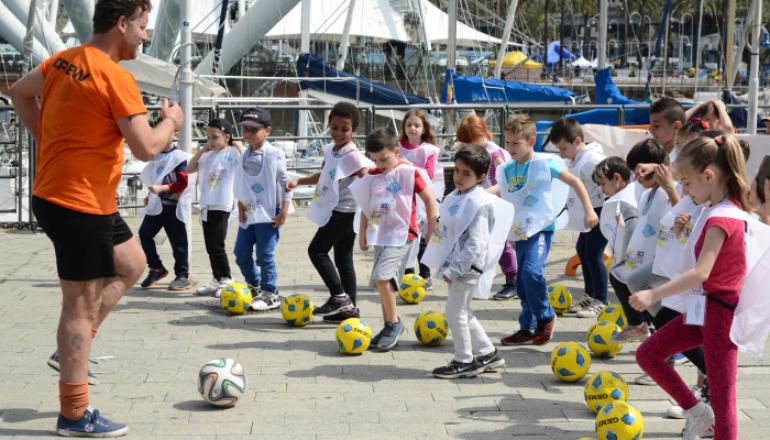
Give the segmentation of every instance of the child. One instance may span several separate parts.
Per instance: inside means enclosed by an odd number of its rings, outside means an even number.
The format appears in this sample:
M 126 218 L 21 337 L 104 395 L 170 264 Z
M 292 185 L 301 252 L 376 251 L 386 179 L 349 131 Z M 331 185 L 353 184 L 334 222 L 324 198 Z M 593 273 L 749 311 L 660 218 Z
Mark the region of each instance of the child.
M 271 145 L 266 139 L 271 132 L 271 117 L 267 110 L 260 108 L 253 108 L 245 111 L 240 118 L 244 139 L 248 146 L 243 154 L 236 172 L 235 193 L 238 205 L 240 227 L 236 239 L 234 251 L 237 263 L 254 296 L 250 308 L 257 311 L 264 311 L 279 308 L 281 301 L 278 293 L 275 251 L 279 238 L 279 231 L 284 222 L 289 211 L 292 193 L 283 190 L 288 179 L 285 155 L 282 150 Z M 254 249 L 256 245 L 256 265 L 254 258 Z
M 365 148 L 377 168 L 369 170 L 368 174 L 351 185 L 350 189 L 356 201 L 362 210 L 359 240 L 361 250 L 366 251 L 372 244 L 375 249 L 372 273 L 370 281 L 378 289 L 384 318 L 384 329 L 371 339 L 370 345 L 382 351 L 388 351 L 396 345 L 404 326 L 397 313 L 395 293 L 405 270 L 411 247 L 418 234 L 416 223 L 416 196 L 420 197 L 426 207 L 427 235 L 431 237 L 437 214 L 437 208 L 434 196 L 416 168 L 400 162 L 397 136 L 389 129 L 382 128 L 374 130 L 367 138 Z
M 732 134 L 735 130 L 724 102 L 720 100 L 711 100 L 702 102 L 691 108 L 686 111 L 685 115 L 688 120 L 695 118 L 702 120 L 708 123 L 710 129 L 724 131 Z M 685 142 L 679 142 L 683 145 Z
M 164 229 L 169 240 L 175 262 L 174 266 L 175 278 L 168 286 L 168 290 L 177 291 L 189 289 L 192 285 L 189 278 L 188 243 L 186 224 L 190 221 L 191 198 L 193 193 L 188 187 L 188 179 L 187 166 L 190 155 L 180 150 L 174 142 L 169 141 L 167 147 L 144 168 L 141 175 L 142 183 L 147 186 L 149 193 L 146 201 L 145 216 L 139 230 L 140 241 L 148 262 L 149 272 L 141 284 L 142 289 L 149 288 L 169 273 L 158 255 L 154 238 L 160 230 Z
M 665 298 L 684 292 L 695 293 L 686 296 L 685 308 L 689 313 L 677 317 L 661 328 L 638 348 L 636 356 L 637 362 L 684 410 L 687 421 L 684 432 L 684 439 L 702 437 L 712 429 L 716 439 L 727 440 L 737 438 L 736 392 L 737 360 L 737 348 L 731 339 L 731 328 L 744 277 L 747 272 L 745 230 L 748 217 L 746 213 L 748 188 L 742 150 L 734 137 L 726 135 L 724 143 L 720 146 L 712 139 L 701 137 L 688 142 L 681 150 L 676 163 L 685 190 L 697 204 L 706 203 L 710 205 L 697 223 L 687 244 L 683 266 L 684 272 L 670 281 L 654 289 L 638 291 L 630 299 L 631 306 L 638 311 L 643 311 Z M 705 363 L 709 373 L 711 407 L 697 399 L 666 360 L 670 355 L 702 344 L 705 352 Z
M 400 155 L 415 166 L 425 171 L 430 180 L 431 191 L 439 200 L 444 196 L 444 177 L 443 170 L 439 163 L 439 158 L 441 151 L 435 144 L 435 137 L 426 113 L 422 110 L 416 109 L 407 111 L 401 124 Z M 425 208 L 418 200 L 418 224 L 421 234 L 418 251 L 417 260 L 421 259 L 426 247 L 425 226 Z M 430 270 L 426 265 L 419 263 L 419 275 L 426 280 L 426 287 L 431 288 Z M 407 267 L 407 273 L 413 273 L 415 268 Z M 414 260 L 410 257 L 410 263 Z
M 551 339 L 555 322 L 555 315 L 548 301 L 545 279 L 543 273 L 553 234 L 556 215 L 553 199 L 555 185 L 552 180 L 557 179 L 573 189 L 582 203 L 585 214 L 584 227 L 591 230 L 599 221 L 592 207 L 589 195 L 580 180 L 564 168 L 563 162 L 558 158 L 544 154 L 535 154 L 536 128 L 534 122 L 526 116 L 521 115 L 510 118 L 504 128 L 506 148 L 513 159 L 497 169 L 497 191 L 516 207 L 514 222 L 510 237 L 514 240 L 519 271 L 517 278 L 517 289 L 522 305 L 522 311 L 519 317 L 520 330 L 502 339 L 503 345 L 517 345 L 528 344 L 543 345 Z
M 357 108 L 349 103 L 339 102 L 331 109 L 328 120 L 333 143 L 324 146 L 324 160 L 321 172 L 305 177 L 288 181 L 285 188 L 288 192 L 300 185 L 308 185 L 317 184 L 307 215 L 309 219 L 319 227 L 308 247 L 309 258 L 328 288 L 330 296 L 326 303 L 314 310 L 315 315 L 324 317 L 325 322 L 340 322 L 351 317 L 359 317 L 360 313 L 356 306 L 356 276 L 353 261 L 353 249 L 356 234 L 353 223 L 357 207 L 349 188 L 355 179 L 364 175 L 366 169 L 374 164 L 361 153 L 352 139 L 359 125 L 359 113 Z M 328 253 L 334 248 L 334 264 L 329 257 Z
M 233 125 L 228 121 L 223 119 L 214 119 L 209 122 L 207 129 L 207 142 L 191 159 L 188 168 L 189 173 L 199 172 L 199 202 L 205 245 L 214 277 L 208 284 L 201 286 L 195 291 L 196 295 L 214 296 L 219 297 L 221 288 L 232 282 L 230 268 L 225 246 L 225 242 L 230 214 L 234 207 L 233 185 L 235 173 L 239 165 L 240 149 L 232 144 Z
M 509 206 L 508 224 L 498 229 L 500 233 L 496 238 L 494 231 L 498 228 L 497 221 L 504 221 L 495 212 L 495 203 L 505 203 L 482 189 L 490 161 L 489 156 L 483 147 L 470 144 L 460 149 L 454 156 L 455 169 L 453 176 L 455 190 L 446 197 L 440 208 L 441 223 L 437 226 L 425 256 L 432 266 L 439 266 L 438 272 L 449 285 L 446 312 L 454 343 L 454 357 L 448 365 L 434 369 L 432 374 L 436 377 L 446 379 L 475 376 L 485 371 L 490 371 L 505 365 L 505 360 L 500 356 L 470 307 L 473 294 L 478 287 L 479 279 L 489 266 L 492 270 L 498 258 L 490 249 L 493 242 L 498 240 L 501 244 L 506 240 L 513 209 Z
M 483 187 L 488 188 L 497 184 L 496 177 L 496 171 L 499 166 L 510 160 L 510 155 L 491 140 L 493 136 L 483 119 L 475 115 L 469 115 L 462 120 L 457 130 L 457 140 L 462 143 L 479 145 L 485 148 L 490 157 L 490 165 Z M 496 300 L 503 300 L 516 298 L 516 281 L 518 269 L 516 256 L 512 245 L 507 243 L 499 262 L 501 270 L 505 276 L 505 283 L 500 291 L 492 297 Z
M 570 191 L 567 201 L 569 220 L 568 228 L 580 232 L 576 246 L 577 254 L 580 259 L 583 274 L 585 297 L 569 308 L 567 313 L 576 313 L 578 318 L 595 318 L 607 304 L 608 275 L 604 260 L 604 252 L 607 242 L 601 232 L 598 224 L 588 231 L 583 228 L 584 213 L 574 191 Z M 561 118 L 554 123 L 550 132 L 550 141 L 558 148 L 561 157 L 568 161 L 568 170 L 579 179 L 588 192 L 592 207 L 597 217 L 601 217 L 603 198 L 601 188 L 593 181 L 592 176 L 598 163 L 605 159 L 601 146 L 596 143 L 584 144 L 583 139 L 583 132 L 578 122 L 568 118 Z
M 685 111 L 679 102 L 672 98 L 664 97 L 651 104 L 649 111 L 650 117 L 650 132 L 655 140 L 658 141 L 668 156 L 670 163 L 674 161 L 677 153 L 676 149 L 678 132 L 686 120 Z

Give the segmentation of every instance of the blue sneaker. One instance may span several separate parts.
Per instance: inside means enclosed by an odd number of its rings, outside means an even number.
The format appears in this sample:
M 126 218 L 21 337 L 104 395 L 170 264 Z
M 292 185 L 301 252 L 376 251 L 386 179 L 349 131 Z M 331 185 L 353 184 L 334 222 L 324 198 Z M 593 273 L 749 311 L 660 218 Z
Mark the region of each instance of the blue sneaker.
M 398 322 L 394 323 L 386 322 L 383 329 L 379 335 L 379 339 L 377 342 L 377 349 L 381 351 L 388 351 L 397 345 L 399 336 L 404 332 L 405 328 L 400 318 L 399 318 Z
M 674 366 L 683 364 L 689 362 L 689 358 L 688 360 L 682 353 L 676 353 L 669 358 L 668 361 L 669 364 Z
M 127 425 L 112 422 L 100 415 L 99 411 L 89 406 L 81 418 L 76 420 L 71 420 L 59 415 L 57 422 L 56 431 L 58 435 L 66 437 L 111 438 L 126 435 L 129 429 Z
M 51 368 L 57 371 L 60 371 L 60 365 L 59 361 L 58 350 L 51 355 L 52 356 L 48 359 L 47 363 Z M 89 366 L 88 375 L 88 385 L 97 385 L 100 383 L 98 378 L 94 375 Z M 89 363 L 94 364 L 99 364 L 95 359 L 89 358 Z

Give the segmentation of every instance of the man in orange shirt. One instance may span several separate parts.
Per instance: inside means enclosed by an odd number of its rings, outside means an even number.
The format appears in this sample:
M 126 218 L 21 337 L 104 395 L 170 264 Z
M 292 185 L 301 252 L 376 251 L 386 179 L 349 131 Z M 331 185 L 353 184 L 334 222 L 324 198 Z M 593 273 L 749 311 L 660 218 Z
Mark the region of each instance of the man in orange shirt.
M 152 129 L 138 88 L 132 75 L 116 63 L 135 58 L 141 45 L 148 40 L 146 29 L 151 4 L 149 0 L 99 0 L 95 5 L 93 38 L 89 43 L 59 52 L 17 81 L 9 91 L 19 118 L 38 142 L 32 209 L 37 220 L 53 243 L 63 297 L 62 310 L 57 333 L 57 349 L 48 364 L 60 370 L 59 390 L 61 409 L 57 424 L 57 434 L 65 436 L 110 437 L 125 435 L 128 426 L 107 420 L 90 406 L 88 361 L 92 340 L 100 325 L 128 288 L 135 283 L 143 271 L 145 260 L 142 250 L 118 212 L 115 197 L 121 175 L 124 137 L 135 157 L 146 162 L 161 152 L 184 118 L 179 106 L 162 101 L 162 122 Z

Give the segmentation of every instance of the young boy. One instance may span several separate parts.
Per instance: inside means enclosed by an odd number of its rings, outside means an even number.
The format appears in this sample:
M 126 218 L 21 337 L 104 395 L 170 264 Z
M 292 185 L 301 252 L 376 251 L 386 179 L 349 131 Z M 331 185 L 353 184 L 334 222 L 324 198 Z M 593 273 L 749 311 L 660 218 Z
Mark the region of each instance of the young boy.
M 359 111 L 353 104 L 341 102 L 332 107 L 329 116 L 329 124 L 332 142 L 324 147 L 324 160 L 321 172 L 285 183 L 286 190 L 290 191 L 300 185 L 310 185 L 317 184 L 307 215 L 319 228 L 308 247 L 308 253 L 311 261 L 329 290 L 330 298 L 321 306 L 314 310 L 314 314 L 322 317 L 326 322 L 340 322 L 351 317 L 359 317 L 359 311 L 356 307 L 356 276 L 353 261 L 353 250 L 356 234 L 353 223 L 357 207 L 349 188 L 356 178 L 364 175 L 367 168 L 374 164 L 360 152 L 352 139 L 359 125 Z M 334 264 L 329 257 L 328 252 L 334 248 Z
M 192 285 L 189 278 L 188 243 L 186 225 L 190 219 L 191 200 L 192 192 L 188 186 L 187 166 L 190 155 L 178 149 L 174 142 L 170 141 L 165 149 L 143 169 L 141 175 L 142 183 L 147 186 L 149 193 L 146 199 L 145 216 L 139 230 L 140 241 L 148 262 L 149 273 L 141 284 L 142 289 L 149 288 L 168 274 L 157 252 L 154 236 L 163 228 L 170 242 L 175 263 L 174 267 L 175 279 L 168 285 L 168 290 L 177 291 L 189 289 Z
M 604 251 L 608 242 L 601 233 L 599 224 L 588 230 L 583 227 L 584 212 L 574 191 L 570 191 L 567 201 L 569 220 L 568 228 L 579 232 L 576 249 L 582 268 L 585 296 L 579 301 L 575 301 L 566 312 L 576 313 L 578 318 L 596 318 L 607 303 L 608 275 L 604 260 Z M 550 133 L 550 140 L 558 148 L 561 157 L 568 161 L 568 170 L 579 179 L 588 192 L 592 207 L 597 216 L 601 218 L 602 206 L 604 199 L 601 189 L 591 178 L 598 163 L 605 159 L 601 146 L 596 143 L 585 144 L 583 140 L 583 132 L 578 122 L 568 118 L 561 118 L 553 124 Z
M 536 129 L 535 124 L 528 116 L 518 115 L 509 119 L 504 128 L 506 148 L 513 159 L 497 169 L 497 186 L 491 190 L 497 191 L 516 207 L 511 239 L 515 241 L 515 248 L 518 264 L 517 289 L 522 305 L 522 311 L 519 317 L 520 331 L 502 339 L 503 345 L 517 345 L 528 344 L 543 345 L 551 339 L 555 322 L 555 315 L 548 301 L 544 269 L 555 227 L 553 223 L 561 207 L 554 206 L 554 190 L 559 190 L 552 180 L 557 179 L 572 188 L 580 200 L 585 213 L 584 227 L 591 230 L 599 221 L 593 209 L 587 192 L 580 180 L 564 168 L 563 162 L 558 158 L 545 154 L 535 154 Z
M 367 138 L 365 148 L 377 168 L 369 170 L 368 174 L 350 186 L 354 199 L 362 209 L 359 240 L 361 250 L 366 251 L 371 244 L 375 249 L 371 282 L 379 291 L 385 327 L 371 341 L 370 345 L 382 351 L 388 351 L 397 345 L 398 338 L 404 330 L 404 326 L 397 313 L 395 293 L 406 268 L 410 251 L 418 235 L 416 220 L 416 196 L 420 197 L 426 208 L 427 236 L 432 236 L 437 214 L 437 204 L 428 184 L 416 167 L 402 163 L 399 158 L 398 136 L 389 129 L 382 128 L 374 130 Z
M 235 173 L 240 164 L 241 149 L 233 145 L 233 126 L 229 121 L 222 119 L 214 119 L 209 122 L 207 129 L 207 142 L 191 159 L 188 168 L 189 173 L 199 172 L 199 204 L 201 212 L 201 220 L 205 244 L 213 274 L 213 278 L 208 284 L 201 286 L 195 291 L 195 295 L 214 296 L 219 297 L 221 288 L 232 282 L 228 258 L 225 248 L 225 242 L 230 214 L 234 207 L 233 185 Z
M 245 111 L 239 121 L 247 147 L 242 156 L 236 173 L 235 194 L 238 204 L 240 226 L 235 243 L 234 253 L 241 272 L 252 291 L 254 298 L 250 306 L 251 310 L 264 311 L 279 308 L 281 301 L 278 293 L 275 251 L 279 238 L 279 230 L 286 220 L 293 193 L 284 191 L 284 187 L 288 179 L 286 160 L 283 150 L 272 146 L 266 139 L 271 132 L 271 117 L 267 110 L 260 108 L 253 108 Z M 254 258 L 254 249 L 256 245 L 256 265 Z
M 673 163 L 677 153 L 678 131 L 684 124 L 686 120 L 685 110 L 677 100 L 669 97 L 663 97 L 651 104 L 649 109 L 650 119 L 650 132 L 655 140 L 659 142 L 669 159 L 669 163 Z
M 438 266 L 438 273 L 449 285 L 446 312 L 454 343 L 454 357 L 448 365 L 433 370 L 434 377 L 447 379 L 473 376 L 505 365 L 505 360 L 500 356 L 483 328 L 471 309 L 471 300 L 479 285 L 480 276 L 490 268 L 493 270 L 501 252 L 494 253 L 492 249 L 495 245 L 502 252 L 512 218 L 513 210 L 510 204 L 507 224 L 496 224 L 504 221 L 502 215 L 496 215 L 495 204 L 508 204 L 488 193 L 482 188 L 490 162 L 490 156 L 482 146 L 469 145 L 460 149 L 454 156 L 455 170 L 453 176 L 455 190 L 446 197 L 440 208 L 440 220 L 425 254 L 426 260 L 432 268 Z

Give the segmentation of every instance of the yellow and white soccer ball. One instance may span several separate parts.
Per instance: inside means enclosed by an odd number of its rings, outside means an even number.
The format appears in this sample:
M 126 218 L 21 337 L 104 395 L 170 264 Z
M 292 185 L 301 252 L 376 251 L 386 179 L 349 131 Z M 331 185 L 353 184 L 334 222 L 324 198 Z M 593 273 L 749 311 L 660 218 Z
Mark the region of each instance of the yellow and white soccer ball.
M 597 414 L 595 423 L 597 436 L 599 440 L 636 440 L 642 438 L 644 429 L 644 421 L 640 412 L 635 408 L 626 402 L 619 401 L 609 403 L 600 410 Z
M 611 303 L 606 306 L 600 313 L 595 321 L 608 321 L 613 322 L 619 327 L 623 330 L 627 327 L 628 323 L 625 313 L 621 305 Z
M 613 342 L 612 337 L 620 333 L 622 329 L 613 322 L 609 321 L 597 321 L 589 330 L 587 334 L 587 343 L 589 348 L 596 356 L 604 358 L 613 358 L 622 348 L 623 344 L 618 342 Z
M 584 391 L 585 402 L 588 408 L 597 414 L 603 407 L 612 402 L 617 401 L 627 401 L 629 390 L 627 383 L 620 375 L 614 372 L 604 370 L 596 373 L 591 376 L 586 383 Z
M 198 380 L 198 390 L 205 401 L 213 405 L 222 407 L 233 406 L 245 394 L 247 385 L 245 375 L 242 367 L 236 360 L 229 358 L 221 358 L 212 360 L 204 364 L 199 371 Z
M 372 333 L 370 326 L 362 320 L 358 318 L 348 318 L 339 324 L 336 330 L 336 339 L 340 352 L 347 354 L 360 354 L 367 350 L 369 346 Z
M 563 283 L 553 283 L 547 286 L 549 302 L 554 311 L 558 315 L 562 315 L 570 307 L 572 300 L 572 296 L 570 291 Z
M 415 321 L 414 326 L 414 333 L 420 343 L 427 346 L 438 346 L 442 344 L 446 338 L 449 332 L 448 322 L 445 314 L 437 311 L 422 311 Z
M 293 294 L 283 300 L 281 309 L 282 317 L 289 325 L 299 327 L 304 326 L 312 321 L 313 317 L 314 305 L 308 296 L 304 294 Z
M 591 360 L 590 354 L 583 346 L 576 342 L 565 342 L 560 344 L 552 351 L 551 358 L 551 367 L 554 374 L 557 378 L 564 382 L 574 382 L 578 381 L 586 375 L 590 368 Z
M 232 282 L 221 289 L 220 296 L 220 304 L 222 309 L 233 315 L 241 315 L 245 313 L 252 301 L 252 296 L 250 288 L 243 283 Z
M 427 292 L 425 287 L 426 285 L 426 280 L 417 274 L 407 274 L 402 277 L 398 293 L 401 298 L 408 304 L 417 304 L 425 297 Z

